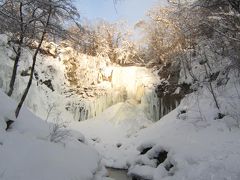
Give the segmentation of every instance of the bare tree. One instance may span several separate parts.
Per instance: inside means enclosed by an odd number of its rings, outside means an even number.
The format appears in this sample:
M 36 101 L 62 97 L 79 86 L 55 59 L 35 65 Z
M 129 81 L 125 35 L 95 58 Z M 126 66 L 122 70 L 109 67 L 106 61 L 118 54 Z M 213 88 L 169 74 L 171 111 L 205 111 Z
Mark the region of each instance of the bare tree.
M 36 48 L 32 58 L 32 63 L 30 75 L 28 83 L 26 88 L 17 107 L 15 112 L 15 116 L 18 117 L 19 113 L 26 98 L 32 83 L 36 63 L 37 59 L 37 56 L 40 51 L 42 44 L 45 39 L 47 34 L 54 34 L 58 33 L 58 27 L 62 27 L 60 22 L 64 20 L 71 20 L 77 17 L 78 17 L 78 13 L 76 9 L 72 4 L 71 0 L 45 0 L 39 1 L 41 0 L 35 0 L 32 5 L 37 7 L 39 9 L 44 13 L 44 16 L 39 17 L 41 18 L 36 18 L 36 22 L 38 30 L 39 37 L 38 44 L 37 48 Z
M 64 144 L 64 140 L 65 140 L 71 136 L 71 132 L 70 131 L 67 127 L 67 122 L 64 122 L 64 121 L 60 119 L 60 114 L 57 114 L 55 118 L 53 119 L 53 123 L 50 130 L 51 130 L 51 131 L 49 135 L 49 140 L 52 142 L 56 143 L 60 143 Z
M 240 13 L 240 0 L 228 0 L 228 1 L 235 10 L 239 13 Z
M 166 7 L 164 8 L 160 6 L 154 8 L 149 11 L 148 15 L 150 19 L 148 21 L 143 27 L 145 29 L 146 35 L 146 39 L 149 59 L 154 61 L 158 63 L 164 63 L 174 54 L 181 52 L 185 43 L 185 38 L 183 33 L 182 33 L 180 28 L 175 20 L 172 16 L 175 9 L 174 7 Z
M 37 11 L 38 11 L 37 7 L 31 7 L 31 4 L 34 2 L 30 0 L 1 0 L 0 3 L 0 12 L 1 28 L 4 33 L 9 35 L 10 37 L 10 41 L 13 42 L 12 48 L 16 55 L 14 60 L 14 64 L 8 92 L 8 96 L 11 96 L 14 89 L 14 86 L 17 73 L 17 70 L 23 47 L 29 44 L 35 34 L 35 20 L 44 15 L 40 12 L 37 16 Z

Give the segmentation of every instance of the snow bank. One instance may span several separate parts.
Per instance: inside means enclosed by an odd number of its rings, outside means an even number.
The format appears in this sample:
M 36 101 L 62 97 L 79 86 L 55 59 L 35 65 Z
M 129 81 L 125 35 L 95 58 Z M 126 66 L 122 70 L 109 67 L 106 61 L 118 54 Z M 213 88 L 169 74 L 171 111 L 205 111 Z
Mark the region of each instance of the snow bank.
M 176 180 L 182 179 L 187 180 L 205 180 L 209 179 L 214 180 L 223 180 L 225 179 L 236 180 L 240 179 L 240 141 L 238 137 L 240 136 L 240 131 L 237 118 L 233 119 L 233 111 L 236 115 L 236 108 L 240 108 L 240 98 L 238 94 L 239 84 L 237 80 L 232 76 L 227 85 L 216 90 L 219 95 L 218 99 L 221 103 L 221 112 L 225 114 L 223 118 L 218 115 L 219 112 L 216 108 L 211 95 L 208 90 L 204 87 L 196 92 L 189 95 L 183 99 L 180 106 L 152 126 L 139 132 L 138 137 L 134 139 L 134 143 L 139 144 L 139 153 L 130 164 L 129 174 L 142 177 L 149 176 L 149 172 L 144 173 L 142 167 L 154 168 L 151 179 L 157 180 L 161 179 Z M 158 153 L 163 149 L 168 152 L 165 161 L 159 164 L 149 163 L 157 160 Z M 141 153 L 145 147 L 148 151 L 144 154 Z M 231 104 L 236 104 L 234 109 Z
M 60 180 L 71 179 L 76 179 L 87 180 L 100 178 L 99 176 L 104 174 L 104 169 L 101 163 L 101 158 L 95 150 L 82 143 L 77 140 L 75 135 L 72 135 L 65 139 L 63 143 L 55 143 L 50 141 L 49 135 L 51 132 L 52 125 L 36 117 L 30 112 L 24 108 L 19 117 L 13 125 L 11 129 L 5 132 L 6 125 L 5 121 L 9 118 L 16 106 L 15 102 L 8 98 L 5 94 L 0 91 L 0 168 L 0 179 L 5 180 L 51 180 L 56 179 Z
M 84 132 L 87 141 L 95 147 L 103 156 L 103 160 L 107 166 L 117 168 L 128 169 L 128 174 L 137 178 L 142 178 L 154 180 L 177 180 L 181 179 L 188 180 L 240 180 L 240 155 L 239 151 L 240 147 L 240 130 L 238 125 L 239 121 L 239 113 L 240 101 L 238 91 L 240 88 L 239 80 L 232 74 L 228 84 L 219 88 L 215 88 L 221 107 L 221 112 L 226 115 L 222 119 L 219 116 L 219 111 L 215 106 L 212 96 L 206 87 L 199 88 L 199 90 L 185 97 L 182 101 L 179 107 L 155 123 L 144 120 L 140 105 L 133 105 L 130 101 L 118 104 L 104 111 L 102 115 L 90 121 L 82 122 L 70 125 L 74 129 Z
M 139 130 L 150 126 L 153 122 L 147 118 L 145 113 L 141 110 L 141 105 L 137 104 L 132 104 L 131 101 L 128 101 L 123 103 L 119 103 L 111 107 L 106 110 L 99 116 L 95 118 L 85 121 L 78 123 L 71 123 L 70 127 L 75 130 L 82 132 L 86 136 L 86 140 L 96 148 L 103 156 L 103 160 L 107 166 L 117 168 L 128 169 L 127 162 L 136 151 L 135 147 L 128 143 L 135 135 Z

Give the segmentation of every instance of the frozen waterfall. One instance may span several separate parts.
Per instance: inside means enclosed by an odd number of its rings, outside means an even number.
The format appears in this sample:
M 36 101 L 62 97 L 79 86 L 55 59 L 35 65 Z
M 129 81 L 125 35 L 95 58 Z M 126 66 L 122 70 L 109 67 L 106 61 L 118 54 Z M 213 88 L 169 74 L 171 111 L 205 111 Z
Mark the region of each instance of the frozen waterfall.
M 155 92 L 155 86 L 158 82 L 158 78 L 151 71 L 151 70 L 144 67 L 137 67 L 131 66 L 133 67 L 112 67 L 111 89 L 107 90 L 106 94 L 96 98 L 88 100 L 84 100 L 77 105 L 77 107 L 75 103 L 72 103 L 71 108 L 74 113 L 74 119 L 79 121 L 88 119 L 96 116 L 112 105 L 129 100 L 133 101 L 136 105 L 140 106 L 146 115 L 152 120 L 157 121 L 160 117 L 160 103 L 158 98 Z
M 57 58 L 43 56 L 39 56 L 36 66 L 36 77 L 35 77 L 25 103 L 34 113 L 43 119 L 55 119 L 60 117 L 67 121 L 75 120 L 80 121 L 92 118 L 99 115 L 106 109 L 115 104 L 128 100 L 134 105 L 139 107 L 146 115 L 150 119 L 157 121 L 164 115 L 169 112 L 177 106 L 179 102 L 169 98 L 159 98 L 155 92 L 156 85 L 159 84 L 159 75 L 148 68 L 132 66 L 128 67 L 123 67 L 111 64 L 106 58 L 92 57 L 76 53 L 71 47 L 61 47 Z M 0 63 L 0 70 L 0 88 L 7 92 L 13 66 L 11 58 L 14 53 L 5 41 L 0 47 L 0 57 L 2 60 Z M 15 90 L 12 96 L 16 101 L 19 101 L 28 81 L 28 77 L 21 73 L 27 71 L 32 59 L 32 53 L 27 49 L 23 49 L 23 59 L 19 62 L 18 75 L 15 84 Z M 44 84 L 46 80 L 54 87 L 54 91 Z

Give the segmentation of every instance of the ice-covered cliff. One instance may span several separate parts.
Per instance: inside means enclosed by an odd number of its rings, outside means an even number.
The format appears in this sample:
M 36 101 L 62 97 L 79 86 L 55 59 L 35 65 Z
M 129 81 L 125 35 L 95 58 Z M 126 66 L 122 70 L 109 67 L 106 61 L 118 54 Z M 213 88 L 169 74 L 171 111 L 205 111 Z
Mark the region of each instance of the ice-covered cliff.
M 150 69 L 143 67 L 122 67 L 111 63 L 108 58 L 100 57 L 92 57 L 78 53 L 67 44 L 63 43 L 59 45 L 52 43 L 45 43 L 38 58 L 36 68 L 34 75 L 34 80 L 25 104 L 37 115 L 44 119 L 53 119 L 57 114 L 62 116 L 68 121 L 74 120 L 79 121 L 89 119 L 98 115 L 107 108 L 119 102 L 123 102 L 127 100 L 131 100 L 131 102 L 140 106 L 149 119 L 156 121 L 160 118 L 160 104 L 158 98 L 155 93 L 155 88 L 158 83 L 159 79 L 156 73 Z M 14 53 L 5 35 L 1 35 L 0 40 L 0 87 L 7 91 L 11 75 L 13 64 Z M 29 68 L 31 65 L 32 50 L 29 48 L 25 48 L 18 67 L 18 72 L 13 95 L 16 100 L 20 99 L 29 78 Z

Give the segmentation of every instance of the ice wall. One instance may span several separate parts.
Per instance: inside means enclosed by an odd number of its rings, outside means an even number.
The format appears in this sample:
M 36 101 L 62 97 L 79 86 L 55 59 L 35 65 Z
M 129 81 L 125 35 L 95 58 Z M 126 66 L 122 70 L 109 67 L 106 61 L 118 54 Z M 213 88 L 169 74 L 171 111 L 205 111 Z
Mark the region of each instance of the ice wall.
M 142 105 L 144 110 L 150 119 L 154 121 L 157 121 L 165 115 L 172 111 L 173 110 L 179 105 L 181 100 L 179 97 L 171 96 L 161 97 L 163 98 L 158 97 L 155 91 L 155 89 L 148 89 L 142 98 L 141 105 Z
M 115 104 L 129 100 L 141 109 L 146 114 L 148 118 L 154 121 L 158 121 L 162 117 L 177 107 L 181 100 L 173 97 L 167 97 L 159 98 L 155 91 L 155 87 L 158 83 L 158 78 L 151 70 L 144 67 L 133 67 L 108 67 L 108 72 L 110 68 L 112 72 L 108 74 L 112 74 L 111 81 L 111 88 L 106 89 L 106 94 L 98 96 L 87 99 L 83 99 L 75 101 L 71 100 L 68 106 L 68 110 L 73 114 L 74 120 L 79 121 L 86 120 L 97 116 L 109 107 Z
M 108 72 L 110 68 L 112 72 L 111 83 L 111 88 L 107 90 L 105 95 L 103 95 L 89 99 L 84 99 L 80 102 L 72 102 L 69 109 L 74 113 L 74 119 L 79 121 L 88 119 L 98 115 L 102 112 L 107 108 L 117 103 L 126 101 L 127 100 L 131 100 L 136 106 L 140 107 L 145 114 L 151 119 L 155 121 L 159 120 L 160 116 L 160 111 L 159 113 L 160 105 L 159 99 L 155 92 L 155 86 L 158 82 L 158 79 L 151 70 L 144 67 L 137 67 L 131 66 L 133 67 L 116 67 L 108 68 Z
M 138 67 L 133 66 L 129 67 L 115 67 L 113 68 L 112 79 L 112 87 L 115 88 L 123 87 L 126 89 L 127 93 L 128 99 L 135 98 L 133 99 L 138 98 L 138 99 L 141 97 L 135 97 L 139 95 L 141 95 L 137 93 L 141 90 L 141 87 L 145 87 L 143 88 L 149 87 L 153 87 L 155 83 L 156 84 L 158 83 L 158 79 L 153 73 L 151 70 L 144 67 Z
M 127 99 L 133 99 L 141 105 L 142 109 L 148 116 L 148 117 L 154 121 L 156 121 L 173 110 L 179 105 L 180 101 L 179 97 L 174 95 L 170 96 L 158 97 L 155 91 L 155 87 L 159 82 L 158 76 L 150 69 L 143 67 L 131 67 L 116 67 L 113 69 L 112 86 L 115 87 L 125 87 L 127 92 Z
M 161 116 L 160 117 L 160 113 L 159 108 L 160 110 L 160 104 L 159 99 L 156 94 L 154 89 L 150 89 L 149 91 L 148 89 L 142 98 L 141 104 L 143 108 L 149 119 L 154 120 L 152 121 L 156 121 L 159 120 Z
M 113 105 L 120 102 L 124 102 L 126 99 L 126 93 L 125 89 L 121 88 L 117 88 L 119 89 L 110 90 L 106 92 L 106 94 L 96 97 L 89 99 L 82 99 L 80 102 L 79 100 L 75 101 L 70 101 L 69 105 L 68 106 L 68 112 L 69 110 L 72 114 L 73 113 L 74 120 L 79 121 L 86 120 L 94 117 L 97 116 L 104 111 L 104 110 Z
M 36 76 L 33 81 L 31 88 L 25 103 L 34 113 L 44 119 L 50 114 L 53 118 L 59 114 L 68 121 L 74 120 L 79 121 L 89 119 L 98 115 L 109 107 L 117 103 L 129 100 L 142 109 L 149 118 L 155 121 L 159 120 L 162 116 L 177 106 L 166 98 L 159 99 L 155 92 L 155 87 L 159 82 L 159 76 L 150 69 L 143 67 L 138 67 L 134 66 L 128 67 L 124 67 L 113 65 L 105 58 L 92 57 L 84 55 L 78 54 L 71 48 L 67 47 L 62 47 L 58 49 L 57 57 L 52 57 L 39 55 L 36 67 Z M 7 91 L 11 75 L 13 63 L 11 58 L 14 54 L 12 50 L 8 45 L 7 40 L 3 41 L 0 37 L 0 87 Z M 15 89 L 12 97 L 18 101 L 28 82 L 28 76 L 22 76 L 21 72 L 26 71 L 31 63 L 32 55 L 30 49 L 24 49 L 22 58 L 19 64 L 18 73 L 15 85 Z M 54 88 L 54 92 L 41 82 L 46 80 L 50 81 Z M 68 75 L 74 75 L 74 79 L 78 83 L 74 86 L 71 86 Z M 72 71 L 71 66 L 77 67 L 76 71 Z M 53 109 L 50 113 L 48 109 Z

